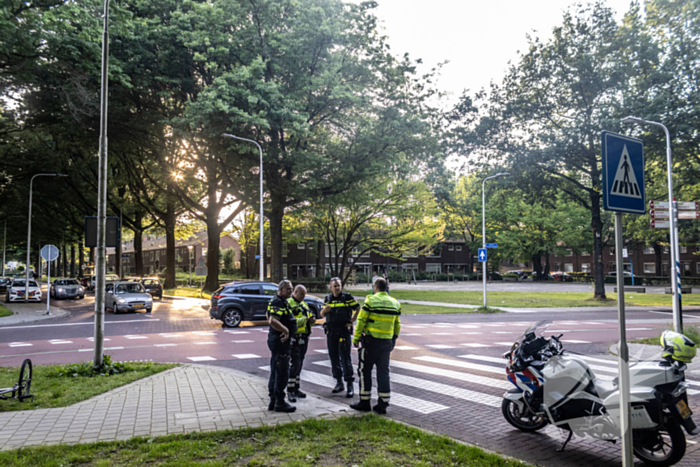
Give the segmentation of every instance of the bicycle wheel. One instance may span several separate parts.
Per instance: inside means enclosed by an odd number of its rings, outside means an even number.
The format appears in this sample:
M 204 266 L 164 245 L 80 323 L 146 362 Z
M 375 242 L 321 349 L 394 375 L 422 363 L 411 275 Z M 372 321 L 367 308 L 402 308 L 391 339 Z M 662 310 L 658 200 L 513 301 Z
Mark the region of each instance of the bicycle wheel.
M 32 371 L 32 364 L 30 359 L 25 359 L 21 366 L 18 384 L 17 397 L 22 402 L 24 398 L 31 397 L 30 392 L 31 387 Z

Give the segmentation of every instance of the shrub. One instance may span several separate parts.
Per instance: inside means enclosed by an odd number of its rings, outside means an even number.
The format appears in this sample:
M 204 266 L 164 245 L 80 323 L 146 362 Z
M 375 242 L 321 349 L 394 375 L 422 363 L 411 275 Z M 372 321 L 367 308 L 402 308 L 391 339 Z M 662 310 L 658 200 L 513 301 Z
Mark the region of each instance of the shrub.
M 52 377 L 80 377 L 109 376 L 123 373 L 134 369 L 126 363 L 118 362 L 113 362 L 110 355 L 103 355 L 103 364 L 101 368 L 97 369 L 93 368 L 92 362 L 86 362 L 82 363 L 61 365 L 51 369 L 47 376 Z

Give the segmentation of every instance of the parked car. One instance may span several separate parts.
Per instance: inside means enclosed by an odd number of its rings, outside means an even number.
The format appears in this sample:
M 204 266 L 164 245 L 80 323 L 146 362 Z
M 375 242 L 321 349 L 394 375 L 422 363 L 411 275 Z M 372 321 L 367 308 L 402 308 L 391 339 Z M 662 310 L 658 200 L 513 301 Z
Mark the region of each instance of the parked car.
M 85 295 L 85 290 L 76 279 L 56 279 L 51 285 L 49 291 L 50 297 L 58 299 L 65 299 L 74 298 L 83 299 Z
M 120 279 L 118 275 L 110 274 L 106 274 L 105 277 L 105 281 L 108 282 L 119 281 Z M 96 281 L 96 277 L 97 276 L 93 275 L 90 280 L 90 286 L 89 290 L 95 290 Z
M 495 281 L 499 281 L 503 280 L 503 278 L 500 273 L 499 273 L 495 271 L 489 271 L 487 276 L 488 280 Z M 473 273 L 469 276 L 469 280 L 475 280 L 479 281 L 483 280 L 483 273 L 479 272 L 480 273 Z
M 135 282 L 125 282 L 119 281 L 107 285 L 105 297 L 105 307 L 111 308 L 114 314 L 124 311 L 135 311 L 139 309 L 145 309 L 149 314 L 152 310 L 152 297 L 145 289 L 141 283 Z
M 25 301 L 25 287 L 26 279 L 22 278 L 14 278 L 11 283 L 6 294 L 6 302 L 9 303 L 15 301 Z M 28 290 L 28 300 L 40 302 L 41 300 L 41 291 L 35 280 L 30 279 Z
M 11 283 L 12 279 L 8 278 L 0 278 L 0 294 L 6 294 L 8 288 Z
M 211 318 L 221 320 L 224 327 L 238 327 L 243 320 L 267 320 L 266 313 L 269 301 L 276 296 L 278 291 L 278 285 L 266 282 L 251 282 L 239 281 L 226 284 L 215 291 L 211 297 L 211 304 L 209 312 Z M 320 312 L 323 307 L 323 301 L 314 295 L 306 294 L 305 301 L 316 318 L 320 317 Z
M 158 277 L 147 277 L 140 280 L 139 282 L 144 286 L 145 290 L 155 298 L 162 300 L 163 296 L 163 288 Z
M 557 271 L 550 274 L 551 278 L 555 281 L 566 282 L 573 282 L 573 277 L 565 272 L 559 271 Z

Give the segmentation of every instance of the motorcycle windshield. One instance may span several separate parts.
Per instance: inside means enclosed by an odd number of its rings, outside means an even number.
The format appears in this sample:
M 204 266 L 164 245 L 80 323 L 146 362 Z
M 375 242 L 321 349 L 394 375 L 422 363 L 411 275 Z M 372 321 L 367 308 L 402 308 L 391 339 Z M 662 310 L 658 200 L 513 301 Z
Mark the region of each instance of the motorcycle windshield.
M 552 324 L 552 320 L 543 320 L 536 323 L 531 326 L 520 336 L 516 340 L 516 344 L 521 344 L 533 340 L 538 337 L 541 337 L 548 327 Z

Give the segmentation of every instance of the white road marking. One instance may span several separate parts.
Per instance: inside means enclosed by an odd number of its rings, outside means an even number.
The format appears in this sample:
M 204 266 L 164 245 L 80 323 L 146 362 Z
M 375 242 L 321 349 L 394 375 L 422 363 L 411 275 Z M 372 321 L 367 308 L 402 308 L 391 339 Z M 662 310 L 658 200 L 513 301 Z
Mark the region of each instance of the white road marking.
M 448 349 L 455 348 L 455 346 L 440 344 L 434 344 L 430 345 L 426 345 L 426 347 L 437 349 Z
M 511 347 L 512 346 L 514 342 L 494 342 L 494 344 L 498 345 Z
M 502 368 L 498 368 L 491 366 L 483 365 L 467 362 L 460 361 L 438 357 L 430 356 L 421 356 L 412 358 L 422 361 L 446 365 L 453 366 L 465 369 L 486 372 L 500 374 L 505 376 L 505 370 Z
M 214 358 L 210 356 L 201 356 L 197 357 L 187 357 L 187 359 L 188 359 L 195 362 L 206 361 L 216 361 L 216 358 Z
M 233 354 L 232 357 L 234 357 L 238 359 L 247 359 L 262 358 L 262 357 L 255 354 Z
M 471 354 L 464 355 L 460 355 L 459 358 L 462 358 L 475 360 L 502 364 L 504 367 L 508 362 L 508 360 L 503 358 L 493 357 Z
M 428 414 L 439 411 L 448 409 L 449 407 L 439 404 L 408 396 L 394 392 L 391 392 L 390 406 L 401 407 L 416 412 L 424 414 Z M 306 370 L 301 372 L 301 379 L 307 382 L 328 388 L 333 388 L 338 382 L 330 376 Z M 372 398 L 377 398 L 376 387 L 372 389 Z M 263 371 L 270 371 L 270 366 L 260 367 Z
M 223 332 L 231 334 L 249 334 L 249 332 L 247 331 L 236 331 L 226 330 Z
M 182 335 L 181 334 L 165 333 L 160 333 L 159 335 L 163 337 L 182 337 Z
M 90 337 L 86 339 L 89 340 L 87 341 L 94 342 L 94 337 Z M 112 339 L 107 338 L 103 338 L 103 341 L 109 341 Z
M 148 339 L 148 336 L 134 335 L 127 335 L 122 337 L 130 340 L 143 339 Z
M 168 347 L 177 346 L 177 344 L 172 343 L 168 343 L 166 344 L 155 344 L 154 347 Z
M 87 352 L 92 351 L 95 349 L 89 348 L 85 349 L 78 349 L 78 352 Z
M 313 350 L 318 353 L 327 354 L 329 353 L 327 349 L 315 349 L 317 350 Z
M 456 387 L 419 378 L 393 373 L 391 376 L 391 383 L 408 385 L 414 388 L 421 389 L 453 397 L 459 399 L 490 406 L 500 408 L 502 403 L 503 398 L 484 393 Z M 315 362 L 313 363 L 327 367 L 331 367 L 330 361 Z
M 512 384 L 506 380 L 504 371 L 504 379 L 498 379 L 477 375 L 472 373 L 462 372 L 434 367 L 415 364 L 408 362 L 392 360 L 390 363 L 391 368 L 398 368 L 421 373 L 453 379 L 473 384 L 483 385 L 488 387 L 504 389 L 508 390 L 513 388 Z
M 207 342 L 195 342 L 195 345 L 214 345 L 218 343 L 216 342 L 209 341 Z
M 515 331 L 495 331 L 491 333 L 494 334 L 520 334 L 519 332 Z
M 592 342 L 579 340 L 566 339 L 562 339 L 561 342 L 565 343 L 574 344 L 589 344 Z
M 254 343 L 254 341 L 250 340 L 233 340 L 232 343 L 240 343 L 238 344 L 245 343 Z
M 120 347 L 112 347 L 106 348 L 103 350 L 122 350 L 125 348 L 122 346 L 118 346 Z
M 8 346 L 12 348 L 13 347 L 21 347 L 32 346 L 34 345 L 30 343 L 16 342 L 14 343 L 9 343 Z
M 431 335 L 453 335 L 457 333 L 449 333 L 445 332 L 443 333 L 431 333 Z
M 40 325 L 22 326 L 18 326 L 0 327 L 0 331 L 6 330 L 21 329 L 26 329 L 30 328 L 33 329 L 41 327 L 53 327 L 72 326 L 85 325 L 94 326 L 94 322 L 85 322 L 83 323 L 73 323 L 51 324 Z M 145 321 L 142 319 L 138 319 L 136 320 L 110 321 L 105 321 L 104 325 L 105 324 L 112 324 L 137 323 L 142 323 Z M 154 319 L 151 321 L 160 321 L 160 319 Z
M 402 350 L 418 350 L 418 348 L 416 347 L 405 345 L 401 345 L 403 346 L 395 346 L 395 349 Z
M 479 326 L 473 325 L 458 325 L 459 328 L 470 329 L 474 329 L 479 328 Z
M 311 337 L 308 339 L 313 340 L 320 340 L 325 338 L 322 337 Z
M 404 337 L 410 337 L 421 336 L 421 334 L 415 333 L 403 333 L 399 336 Z
M 50 340 L 49 343 L 52 344 L 56 345 L 65 344 L 70 344 L 74 342 L 67 340 Z
M 483 344 L 477 343 L 467 343 L 465 344 L 460 344 L 460 345 L 468 347 L 479 348 L 490 347 L 490 345 Z
M 192 333 L 195 335 L 199 335 L 201 336 L 208 335 L 216 335 L 216 333 L 215 332 L 203 331 L 197 331 Z

